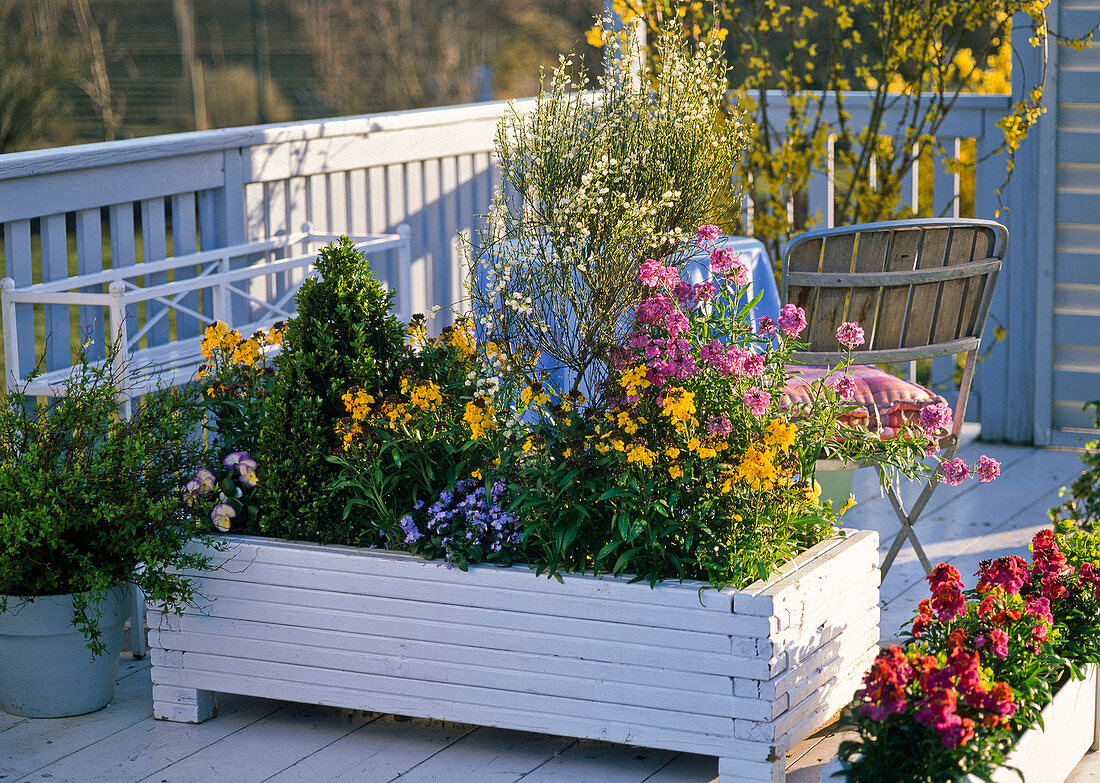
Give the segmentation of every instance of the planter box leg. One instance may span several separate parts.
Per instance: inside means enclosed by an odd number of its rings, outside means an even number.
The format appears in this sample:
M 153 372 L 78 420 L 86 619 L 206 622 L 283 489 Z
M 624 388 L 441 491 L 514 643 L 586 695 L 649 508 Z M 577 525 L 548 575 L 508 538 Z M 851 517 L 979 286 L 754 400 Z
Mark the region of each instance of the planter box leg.
M 1094 719 L 1094 723 L 1093 742 L 1090 749 L 1094 751 L 1100 750 L 1100 674 L 1096 679 L 1096 694 L 1095 699 L 1096 709 Z
M 717 783 L 785 783 L 785 757 L 772 761 L 753 761 L 737 758 L 728 758 L 720 757 L 718 761 L 718 778 Z
M 153 684 L 153 710 L 155 719 L 189 723 L 201 723 L 214 716 L 216 709 L 216 695 L 210 691 L 175 687 Z
M 133 657 L 137 659 L 144 658 L 147 653 L 147 647 L 145 634 L 146 616 L 146 608 L 143 590 L 135 585 L 131 585 L 133 608 L 130 620 L 131 630 L 130 644 Z

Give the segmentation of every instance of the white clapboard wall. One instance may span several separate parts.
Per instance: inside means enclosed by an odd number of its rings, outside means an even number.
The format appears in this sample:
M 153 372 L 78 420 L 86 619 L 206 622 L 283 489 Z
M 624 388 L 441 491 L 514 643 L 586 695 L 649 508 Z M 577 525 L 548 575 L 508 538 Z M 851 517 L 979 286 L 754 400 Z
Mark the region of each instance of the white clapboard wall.
M 1038 184 L 1019 212 L 1033 219 L 1032 244 L 1034 292 L 1031 299 L 1024 290 L 1018 307 L 1031 309 L 1035 332 L 1035 442 L 1074 447 L 1097 437 L 1093 411 L 1083 412 L 1083 402 L 1100 399 L 1100 42 L 1094 41 L 1081 51 L 1051 46 L 1052 66 L 1048 66 L 1046 106 L 1048 111 L 1033 142 Z M 1071 36 L 1083 35 L 1100 21 L 1099 0 L 1054 0 L 1046 10 L 1053 29 Z
M 785 752 L 848 702 L 878 647 L 877 534 L 867 530 L 822 543 L 795 559 L 778 577 L 739 591 L 702 590 L 702 584 L 664 583 L 653 590 L 646 584 L 566 574 L 563 584 L 522 567 L 475 566 L 467 573 L 408 555 L 230 536 L 227 552 L 214 555 L 218 569 L 201 576 L 197 591 L 203 602 L 179 616 L 150 613 L 155 716 L 197 723 L 211 716 L 217 691 L 394 713 L 718 755 L 722 783 L 781 779 Z

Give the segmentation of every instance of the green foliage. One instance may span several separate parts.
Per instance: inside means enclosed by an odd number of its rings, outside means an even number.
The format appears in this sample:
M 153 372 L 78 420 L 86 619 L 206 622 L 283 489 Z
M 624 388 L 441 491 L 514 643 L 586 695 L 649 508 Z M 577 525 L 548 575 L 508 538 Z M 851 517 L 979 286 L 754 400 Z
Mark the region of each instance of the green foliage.
M 608 75 L 597 80 L 591 92 L 583 67 L 571 75 L 572 60 L 564 57 L 530 114 L 511 113 L 502 120 L 497 133 L 497 158 L 503 183 L 495 197 L 487 225 L 472 253 L 470 292 L 482 326 L 510 359 L 524 366 L 534 354 L 567 372 L 563 390 L 578 390 L 606 372 L 607 356 L 630 328 L 630 310 L 641 294 L 635 275 L 639 261 L 648 257 L 664 261 L 682 248 L 683 233 L 727 214 L 730 176 L 751 132 L 748 126 L 726 115 L 726 76 L 718 40 L 713 38 L 693 54 L 677 31 L 665 29 L 658 38 L 659 64 L 638 78 L 629 71 L 630 48 L 615 51 Z
M 1051 508 L 1048 513 L 1052 521 L 1061 533 L 1075 528 L 1083 534 L 1081 541 L 1089 538 L 1091 534 L 1098 534 L 1091 539 L 1100 542 L 1100 532 L 1096 523 L 1100 520 L 1100 441 L 1092 440 L 1086 444 L 1086 451 L 1080 458 L 1085 467 L 1080 476 L 1068 487 L 1061 487 L 1059 494 L 1060 498 L 1069 492 L 1070 498 L 1058 506 Z M 1094 410 L 1095 425 L 1100 428 L 1100 400 L 1086 402 L 1084 408 L 1086 412 L 1091 406 Z
M 78 593 L 78 626 L 85 634 L 94 653 L 103 652 L 93 605 L 113 587 L 130 581 L 139 585 L 150 599 L 178 609 L 192 597 L 192 585 L 178 570 L 206 567 L 207 557 L 181 551 L 196 532 L 180 496 L 185 471 L 198 465 L 200 446 L 195 437 L 203 410 L 185 390 L 173 389 L 146 396 L 129 420 L 118 418 L 119 378 L 112 376 L 112 362 L 91 365 L 83 355 L 78 368 L 65 384 L 65 394 L 50 404 L 27 405 L 22 394 L 7 394 L 0 415 L 0 595 L 27 596 Z
M 371 276 L 369 264 L 347 236 L 338 242 L 321 250 L 316 266 L 319 277 L 306 280 L 297 294 L 297 316 L 287 324 L 282 351 L 275 361 L 276 377 L 265 402 L 257 455 L 262 466 L 258 493 L 264 533 L 277 537 L 356 544 L 369 539 L 366 532 L 343 514 L 350 497 L 345 489 L 331 487 L 338 470 L 326 457 L 336 454 L 342 444 L 334 426 L 345 413 L 342 396 L 350 386 L 378 390 L 382 397 L 397 390 L 404 331 L 389 311 L 393 295 Z

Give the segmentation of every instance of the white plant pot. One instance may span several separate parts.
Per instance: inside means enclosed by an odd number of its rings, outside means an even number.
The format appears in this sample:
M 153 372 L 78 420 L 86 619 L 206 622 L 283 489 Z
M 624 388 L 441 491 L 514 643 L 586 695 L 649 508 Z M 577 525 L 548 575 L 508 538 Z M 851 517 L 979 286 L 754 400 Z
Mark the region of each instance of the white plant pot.
M 196 593 L 208 601 L 178 617 L 153 610 L 150 614 L 154 716 L 164 719 L 199 723 L 212 715 L 218 691 L 618 742 L 718 756 L 721 783 L 782 781 L 785 753 L 844 705 L 878 650 L 878 535 L 864 530 L 821 543 L 784 566 L 779 576 L 741 590 L 713 590 L 700 583 L 631 584 L 619 579 L 565 574 L 563 583 L 536 575 L 527 567 L 474 566 L 467 573 L 407 554 L 227 535 L 228 551 L 213 554 L 215 570 L 196 575 Z
M 129 586 L 119 586 L 110 591 L 100 605 L 104 613 L 98 624 L 106 650 L 101 656 L 94 656 L 85 645 L 86 640 L 73 624 L 74 612 L 73 595 L 42 596 L 31 598 L 7 596 L 7 611 L 0 613 L 0 707 L 12 714 L 36 718 L 59 717 L 83 714 L 105 707 L 113 696 L 125 621 L 130 609 Z
M 1022 773 L 1024 783 L 1064 783 L 1083 756 L 1092 748 L 1096 748 L 1100 730 L 1097 721 L 1097 666 L 1088 665 L 1085 680 L 1066 682 L 1041 714 L 1044 728 L 1035 727 L 1025 732 L 1007 757 L 1005 764 L 992 772 L 992 783 L 1020 783 L 1021 779 L 1016 772 Z M 844 765 L 837 759 L 826 765 L 821 772 L 821 783 L 837 783 L 843 780 Z M 969 774 L 958 783 L 980 783 L 980 778 Z

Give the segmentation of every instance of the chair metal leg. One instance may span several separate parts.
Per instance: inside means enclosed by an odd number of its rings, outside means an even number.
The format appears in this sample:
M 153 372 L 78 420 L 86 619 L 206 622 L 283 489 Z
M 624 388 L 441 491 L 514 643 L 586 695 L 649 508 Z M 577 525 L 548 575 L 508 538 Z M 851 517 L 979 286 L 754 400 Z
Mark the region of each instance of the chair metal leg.
M 884 579 L 906 538 L 910 540 L 916 555 L 927 575 L 931 575 L 932 569 L 930 561 L 915 534 L 913 528 L 939 482 L 938 473 L 926 484 L 911 509 L 907 512 L 902 503 L 897 487 L 892 482 L 886 486 L 886 492 L 901 526 L 880 568 L 880 578 Z M 949 451 L 954 452 L 953 446 Z

